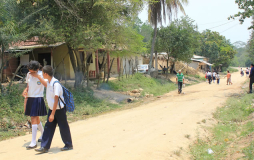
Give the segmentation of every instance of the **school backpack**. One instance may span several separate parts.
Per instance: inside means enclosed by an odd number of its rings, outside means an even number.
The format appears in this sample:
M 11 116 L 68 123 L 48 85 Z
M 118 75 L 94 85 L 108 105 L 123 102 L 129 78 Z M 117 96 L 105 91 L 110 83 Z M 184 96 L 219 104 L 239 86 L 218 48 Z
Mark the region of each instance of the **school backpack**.
M 59 81 L 55 81 L 53 84 L 53 88 L 54 90 L 54 85 L 55 83 L 59 83 L 62 87 L 63 91 L 63 95 L 65 103 L 63 101 L 60 97 L 59 95 L 59 98 L 62 102 L 64 105 L 66 110 L 70 112 L 73 112 L 75 108 L 73 96 L 71 92 L 66 88 L 63 86 L 62 85 Z

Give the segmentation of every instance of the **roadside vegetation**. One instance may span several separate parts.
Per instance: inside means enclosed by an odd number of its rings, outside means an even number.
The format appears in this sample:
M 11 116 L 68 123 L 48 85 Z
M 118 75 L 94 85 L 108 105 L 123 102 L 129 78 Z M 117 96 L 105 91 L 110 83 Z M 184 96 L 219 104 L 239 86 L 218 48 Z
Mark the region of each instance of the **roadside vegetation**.
M 142 88 L 143 90 L 141 93 L 142 97 L 143 95 L 144 97 L 145 93 L 152 94 L 155 96 L 161 95 L 168 92 L 176 89 L 177 87 L 175 84 L 165 79 L 158 79 L 147 77 L 143 74 L 137 73 L 138 74 L 134 74 L 132 77 L 125 79 L 127 78 L 123 78 L 123 80 L 119 81 L 117 80 L 111 81 L 108 83 L 110 87 L 111 90 L 123 92 L 132 91 L 132 90 Z
M 24 115 L 23 98 L 21 95 L 24 88 L 17 86 L 19 85 L 14 85 L 10 88 L 11 92 L 3 94 L 0 98 L 0 136 L 0 141 L 11 137 L 18 136 L 26 134 L 26 132 L 30 132 L 30 129 L 24 126 L 29 119 L 31 118 Z M 73 113 L 67 112 L 68 116 L 68 121 L 71 122 L 86 118 L 92 116 L 119 108 L 121 105 L 109 103 L 109 102 L 98 99 L 93 96 L 93 91 L 81 87 L 78 89 L 73 89 L 69 88 L 73 94 L 75 103 L 75 110 Z M 47 116 L 39 117 L 44 125 Z
M 253 141 L 254 135 L 254 120 L 253 95 L 249 94 L 239 94 L 237 95 L 232 95 L 232 97 L 228 99 L 225 105 L 217 110 L 214 114 L 214 117 L 218 123 L 214 126 L 208 129 L 210 132 L 208 137 L 198 137 L 195 144 L 193 144 L 190 148 L 193 159 L 204 159 L 208 160 L 227 159 L 240 159 L 238 158 L 247 159 L 254 159 L 254 145 Z M 213 153 L 208 154 L 208 149 L 212 149 Z

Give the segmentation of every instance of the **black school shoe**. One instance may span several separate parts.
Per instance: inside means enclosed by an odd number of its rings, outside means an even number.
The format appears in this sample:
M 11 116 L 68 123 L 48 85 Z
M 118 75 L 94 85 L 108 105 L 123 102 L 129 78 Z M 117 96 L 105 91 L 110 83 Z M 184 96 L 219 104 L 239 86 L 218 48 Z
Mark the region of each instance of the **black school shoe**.
M 38 139 L 38 142 L 42 142 L 42 139 Z
M 37 145 L 33 146 L 26 146 L 27 151 L 28 150 L 33 149 L 37 147 Z
M 47 153 L 48 151 L 48 149 L 43 147 L 42 147 L 38 149 L 35 149 L 35 151 L 42 153 Z
M 68 147 L 66 146 L 62 148 L 61 147 L 61 151 L 63 151 L 72 150 L 73 148 L 73 146 Z

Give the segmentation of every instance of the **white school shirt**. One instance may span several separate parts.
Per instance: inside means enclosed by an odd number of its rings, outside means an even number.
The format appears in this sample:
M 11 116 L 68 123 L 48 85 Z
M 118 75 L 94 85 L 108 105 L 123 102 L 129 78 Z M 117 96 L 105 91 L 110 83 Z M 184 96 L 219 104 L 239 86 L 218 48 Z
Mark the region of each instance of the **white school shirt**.
M 212 74 L 213 73 L 209 72 L 208 71 L 207 76 L 211 76 Z
M 59 81 L 55 78 L 53 76 L 49 84 L 49 80 L 47 83 L 46 94 L 46 98 L 49 108 L 49 109 L 53 110 L 54 100 L 55 95 L 60 96 L 60 97 L 64 102 L 63 91 L 62 87 L 59 83 L 55 83 L 54 86 L 54 90 L 53 88 L 53 84 L 55 81 Z M 57 110 L 60 109 L 59 104 L 60 101 L 61 108 L 65 107 L 63 106 L 65 105 L 61 102 L 60 98 L 56 108 Z
M 217 76 L 216 75 L 215 71 L 214 73 L 213 71 L 213 77 Z
M 26 81 L 27 84 L 28 82 L 28 92 L 27 97 L 43 97 L 44 87 L 44 86 L 40 81 L 38 78 L 33 77 L 30 73 L 29 71 L 27 74 Z M 43 78 L 43 76 L 42 71 L 38 71 L 38 73 L 37 74 Z

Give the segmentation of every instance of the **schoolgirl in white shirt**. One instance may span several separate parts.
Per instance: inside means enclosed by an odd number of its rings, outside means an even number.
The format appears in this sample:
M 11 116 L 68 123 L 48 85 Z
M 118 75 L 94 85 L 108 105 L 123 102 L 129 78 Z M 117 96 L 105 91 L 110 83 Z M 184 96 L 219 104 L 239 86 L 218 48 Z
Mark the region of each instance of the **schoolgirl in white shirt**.
M 44 88 L 43 84 L 41 82 L 38 78 L 31 76 L 31 73 L 38 73 L 40 77 L 43 77 L 42 72 L 39 72 L 39 68 L 40 66 L 39 62 L 35 61 L 30 61 L 29 65 L 28 63 L 28 68 L 29 72 L 27 74 L 26 80 L 27 84 L 27 88 L 23 91 L 23 95 L 25 98 L 25 107 L 24 105 L 25 115 L 26 115 L 31 117 L 32 129 L 32 140 L 30 144 L 26 147 L 28 149 L 32 149 L 37 147 L 36 138 L 37 132 L 37 128 L 41 131 L 41 136 L 38 141 L 40 142 L 42 137 L 43 132 L 44 130 L 41 122 L 40 121 L 39 116 L 43 116 L 47 115 L 47 113 L 46 108 L 43 96 Z

